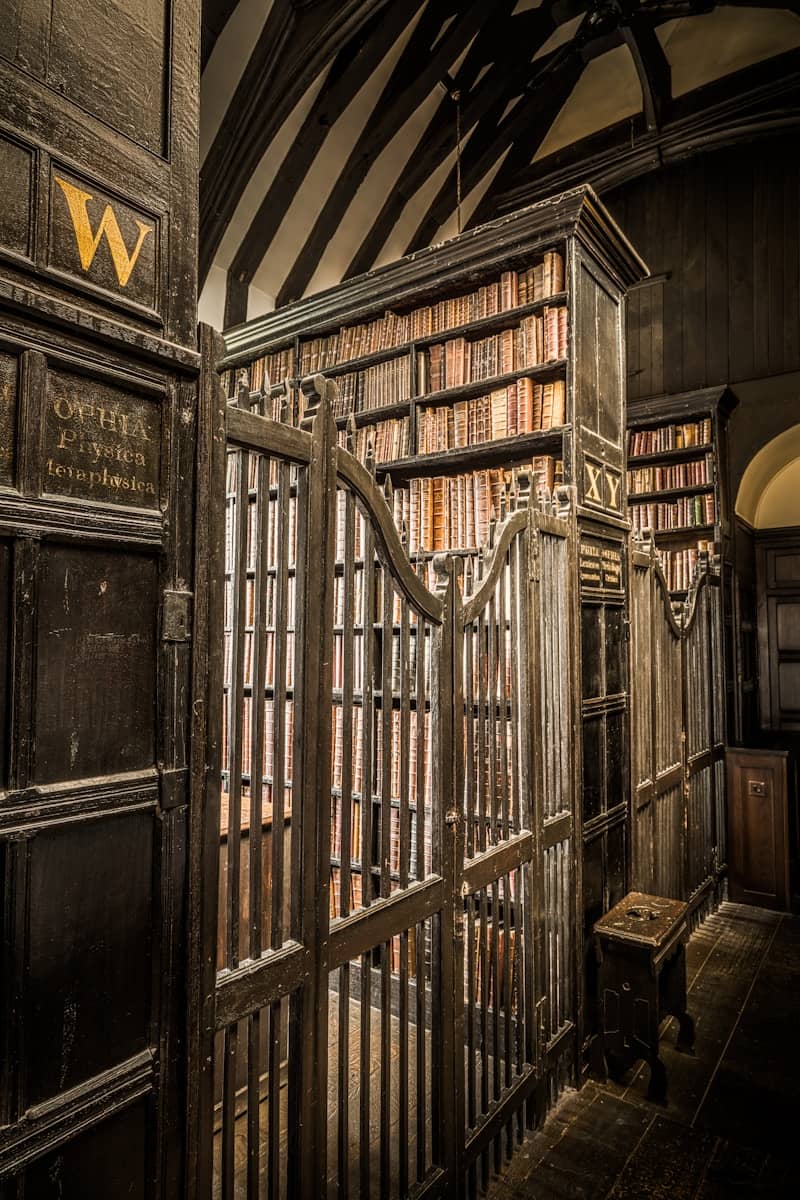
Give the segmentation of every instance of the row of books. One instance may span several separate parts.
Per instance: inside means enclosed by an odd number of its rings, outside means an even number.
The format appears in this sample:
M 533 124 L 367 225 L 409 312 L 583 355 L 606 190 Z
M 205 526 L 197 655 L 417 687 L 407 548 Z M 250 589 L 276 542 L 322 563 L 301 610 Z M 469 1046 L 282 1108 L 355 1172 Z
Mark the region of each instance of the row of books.
M 268 571 L 267 576 L 263 582 L 264 590 L 262 601 L 261 626 L 274 631 L 277 617 L 278 597 L 278 579 L 274 571 Z M 284 590 L 283 603 L 282 628 L 293 629 L 296 606 L 296 578 L 294 572 L 288 573 L 282 584 Z M 255 617 L 256 587 L 254 575 L 246 577 L 243 615 L 245 628 L 253 630 Z M 233 628 L 235 596 L 233 578 L 229 576 L 225 579 L 224 598 L 224 628 L 229 631 Z
M 294 347 L 290 345 L 280 350 L 262 357 L 251 364 L 249 383 L 251 391 L 256 391 L 262 387 L 268 387 L 294 376 Z
M 236 707 L 239 718 L 240 740 L 238 769 L 241 775 L 249 777 L 252 771 L 253 698 L 247 694 L 239 698 L 239 703 Z M 272 783 L 275 766 L 275 704 L 268 698 L 264 703 L 264 713 L 262 779 L 266 783 Z M 292 700 L 286 700 L 283 706 L 284 712 L 283 767 L 282 774 L 284 783 L 290 783 L 293 777 L 294 705 Z M 226 691 L 223 695 L 222 761 L 224 774 L 229 775 L 231 746 L 230 735 L 231 694 Z
M 712 483 L 714 479 L 714 456 L 709 453 L 702 458 L 664 466 L 648 466 L 627 470 L 627 482 L 629 497 L 637 494 L 662 490 L 704 485 Z
M 633 456 L 665 452 L 675 449 L 679 449 L 710 444 L 712 435 L 712 423 L 709 417 L 697 421 L 662 425 L 655 428 L 632 431 L 629 435 L 628 446 L 628 455 Z
M 263 642 L 263 671 L 260 687 L 271 690 L 281 688 L 292 689 L 295 681 L 295 635 L 293 630 L 282 630 L 277 633 L 273 628 L 259 632 Z M 254 679 L 254 630 L 244 630 L 243 639 L 243 686 L 254 687 L 260 682 Z M 233 633 L 227 629 L 224 633 L 224 671 L 223 686 L 229 689 L 232 685 Z M 283 643 L 284 666 L 281 679 L 276 677 L 276 652 L 278 640 Z
M 699 540 L 694 546 L 679 550 L 672 550 L 660 549 L 659 554 L 667 586 L 670 591 L 687 591 L 690 587 L 696 571 L 699 559 L 700 553 L 705 552 L 713 555 L 714 543 L 706 540 Z
M 393 500 L 395 520 L 399 528 L 407 530 L 409 553 L 413 555 L 421 551 L 438 551 L 452 548 L 475 549 L 488 544 L 490 522 L 499 520 L 503 511 L 510 507 L 507 502 L 522 473 L 533 475 L 532 486 L 534 493 L 539 486 L 553 487 L 561 475 L 556 460 L 550 456 L 540 456 L 529 465 L 521 464 L 510 469 L 488 469 L 450 476 L 412 479 L 408 488 L 396 489 Z
M 419 394 L 423 395 L 503 375 L 567 357 L 567 308 L 562 306 L 557 308 L 545 308 L 542 316 L 532 315 L 524 318 L 517 329 L 508 329 L 480 340 L 472 341 L 462 336 L 433 346 L 418 355 Z
M 337 377 L 336 381 L 340 394 L 332 405 L 333 417 L 342 417 L 354 413 L 374 410 L 385 406 L 410 400 L 411 392 L 410 365 L 406 356 L 391 359 L 360 371 L 353 372 Z
M 294 565 L 296 545 L 297 523 L 297 509 L 296 496 L 291 495 L 288 500 L 288 514 L 287 537 L 282 537 L 282 523 L 277 496 L 270 496 L 265 508 L 265 521 L 259 536 L 258 521 L 258 508 L 255 496 L 250 496 L 247 513 L 246 570 L 255 571 L 257 557 L 260 553 L 264 564 L 275 567 L 279 557 L 279 551 L 288 565 Z M 230 574 L 234 569 L 236 529 L 236 500 L 229 499 L 226 505 L 225 544 L 225 573 Z
M 564 259 L 558 251 L 548 251 L 535 266 L 519 272 L 505 271 L 498 279 L 482 285 L 472 292 L 446 298 L 403 315 L 389 310 L 371 322 L 342 327 L 333 334 L 301 342 L 298 374 L 302 376 L 324 370 L 360 357 L 405 345 L 417 339 L 434 335 L 561 293 L 564 289 Z M 293 375 L 292 347 L 262 359 L 273 382 Z
M 410 451 L 410 417 L 385 420 L 358 428 L 350 435 L 342 429 L 338 436 L 339 445 L 353 453 L 360 461 L 365 462 L 370 449 L 375 462 L 382 463 L 406 456 Z
M 637 531 L 648 528 L 659 530 L 668 530 L 714 524 L 716 519 L 716 508 L 713 492 L 707 494 L 685 497 L 669 503 L 642 503 L 632 505 L 630 509 L 632 528 Z
M 563 379 L 542 385 L 526 377 L 486 395 L 456 403 L 452 406 L 420 407 L 417 412 L 417 453 L 428 454 L 449 449 L 467 447 L 522 434 L 559 427 L 566 422 L 566 391 Z
M 424 803 L 429 804 L 432 796 L 431 713 L 427 708 L 421 715 L 421 758 L 420 753 L 420 726 L 416 710 L 407 716 L 405 730 L 403 730 L 403 715 L 399 708 L 389 709 L 391 758 L 390 763 L 389 798 L 398 803 L 401 799 L 417 804 L 421 782 Z M 347 747 L 344 740 L 345 710 L 341 704 L 334 704 L 332 711 L 332 788 L 339 791 L 343 785 L 345 761 L 349 753 L 351 792 L 360 798 L 365 790 L 363 772 L 364 722 L 367 718 L 372 748 L 369 767 L 373 774 L 366 789 L 373 796 L 380 795 L 382 788 L 383 753 L 383 710 L 374 706 L 371 712 L 359 703 L 350 707 L 350 739 Z M 402 788 L 401 750 L 408 772 L 407 792 Z
M 259 465 L 265 463 L 264 481 L 271 492 L 278 488 L 280 480 L 280 465 L 278 460 L 254 453 L 243 455 L 237 451 L 231 451 L 227 454 L 226 469 L 226 495 L 229 500 L 236 500 L 240 457 L 244 457 L 248 492 L 256 492 L 259 482 Z M 296 469 L 292 466 L 287 466 L 288 482 L 291 489 L 296 482 Z

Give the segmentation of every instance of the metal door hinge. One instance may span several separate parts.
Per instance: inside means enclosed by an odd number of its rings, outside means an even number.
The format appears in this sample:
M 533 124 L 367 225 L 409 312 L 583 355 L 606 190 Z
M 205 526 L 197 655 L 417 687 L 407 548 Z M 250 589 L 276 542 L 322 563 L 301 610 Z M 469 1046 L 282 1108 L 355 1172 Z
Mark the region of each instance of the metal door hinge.
M 193 595 L 190 591 L 167 590 L 164 593 L 162 623 L 162 641 L 176 643 L 191 641 L 191 608 Z

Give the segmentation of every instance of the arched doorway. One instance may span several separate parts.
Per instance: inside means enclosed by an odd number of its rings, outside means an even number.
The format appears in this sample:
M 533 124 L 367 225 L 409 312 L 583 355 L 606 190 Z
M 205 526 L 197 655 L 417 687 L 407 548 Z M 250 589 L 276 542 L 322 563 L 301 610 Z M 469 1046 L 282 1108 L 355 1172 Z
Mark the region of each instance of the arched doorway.
M 800 732 L 800 424 L 795 424 L 768 442 L 751 460 L 742 477 L 736 500 L 736 512 L 739 526 L 751 532 L 755 550 L 756 613 L 758 634 L 759 723 L 762 730 L 777 732 Z

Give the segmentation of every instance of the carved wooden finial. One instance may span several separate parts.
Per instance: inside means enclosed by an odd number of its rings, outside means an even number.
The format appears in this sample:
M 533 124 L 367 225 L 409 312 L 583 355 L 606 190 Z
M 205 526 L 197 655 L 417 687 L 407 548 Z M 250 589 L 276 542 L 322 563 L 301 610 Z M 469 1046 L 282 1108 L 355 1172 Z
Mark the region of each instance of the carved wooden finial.
M 374 454 L 374 447 L 372 435 L 367 436 L 366 450 L 364 464 L 366 469 L 370 475 L 374 478 L 376 473 L 376 464 Z
M 446 589 L 448 585 L 448 569 L 449 557 L 446 553 L 434 553 L 432 561 L 432 566 L 434 574 L 434 585 L 432 590 L 437 594 L 443 593 Z
M 303 377 L 300 381 L 300 387 L 306 401 L 305 412 L 305 420 L 310 420 L 315 416 L 326 393 L 326 378 L 320 374 Z
M 489 513 L 488 532 L 488 548 L 494 547 L 495 533 L 497 521 L 494 506 L 492 506 Z
M 352 412 L 347 416 L 346 429 L 346 449 L 351 454 L 355 454 L 355 449 L 357 432 L 356 425 L 355 416 Z
M 569 514 L 573 506 L 574 488 L 563 484 L 557 486 L 554 490 L 553 497 L 554 509 L 557 516 L 562 519 L 566 518 Z
M 236 395 L 235 399 L 238 407 L 243 408 L 249 408 L 249 371 L 244 367 L 237 376 Z

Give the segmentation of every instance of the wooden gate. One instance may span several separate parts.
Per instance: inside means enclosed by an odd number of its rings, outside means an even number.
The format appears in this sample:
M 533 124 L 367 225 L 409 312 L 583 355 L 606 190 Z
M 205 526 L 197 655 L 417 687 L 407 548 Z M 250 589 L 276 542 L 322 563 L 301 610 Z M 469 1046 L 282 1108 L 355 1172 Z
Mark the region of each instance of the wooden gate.
M 205 954 L 194 1069 L 199 1087 L 198 1195 L 229 1197 L 352 1195 L 376 1197 L 473 1193 L 567 1078 L 574 1078 L 576 1006 L 573 717 L 575 525 L 568 503 L 560 516 L 529 506 L 523 484 L 484 561 L 449 555 L 409 562 L 385 496 L 369 471 L 341 446 L 325 403 L 308 433 L 280 423 L 281 391 L 251 399 L 245 392 L 227 412 L 226 437 L 217 447 L 216 486 L 227 501 L 216 607 L 225 632 L 209 676 L 209 696 L 223 696 L 222 739 L 210 741 L 199 940 L 216 943 L 216 956 Z
M 631 674 L 632 886 L 643 891 L 688 900 L 696 911 L 716 884 L 725 861 L 724 838 L 724 714 L 725 702 L 721 634 L 720 580 L 706 562 L 698 572 L 684 607 L 674 611 L 652 542 L 636 542 L 631 553 Z

